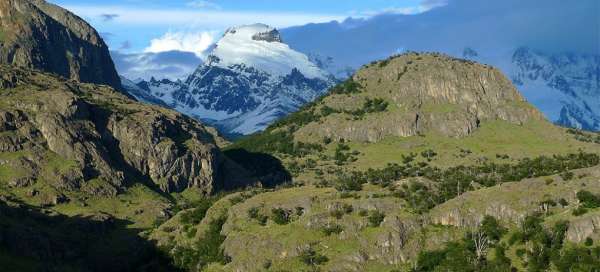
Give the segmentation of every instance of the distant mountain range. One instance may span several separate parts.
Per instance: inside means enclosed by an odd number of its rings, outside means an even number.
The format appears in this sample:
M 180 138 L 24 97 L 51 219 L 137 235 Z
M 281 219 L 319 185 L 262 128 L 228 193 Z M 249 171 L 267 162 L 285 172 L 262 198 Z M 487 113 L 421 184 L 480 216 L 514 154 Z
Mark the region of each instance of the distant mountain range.
M 561 125 L 589 130 L 600 130 L 600 55 L 594 47 L 598 48 L 598 33 L 593 32 L 594 27 L 586 27 L 586 23 L 594 20 L 594 6 L 600 5 L 591 1 L 582 1 L 581 5 L 557 8 L 563 5 L 557 0 L 548 1 L 539 14 L 530 14 L 529 10 L 538 6 L 530 1 L 511 1 L 486 5 L 469 0 L 454 0 L 443 6 L 417 15 L 383 14 L 366 19 L 348 19 L 344 21 L 305 25 L 278 30 L 260 24 L 229 29 L 215 46 L 204 64 L 184 81 L 159 80 L 139 81 L 128 85 L 132 94 L 144 101 L 166 105 L 217 127 L 226 134 L 249 134 L 263 129 L 272 122 L 320 96 L 338 80 L 344 80 L 365 64 L 407 51 L 433 51 L 492 65 L 503 71 L 531 103 L 540 109 L 549 120 Z M 545 18 L 561 16 L 570 18 L 564 22 Z M 539 30 L 541 23 L 548 31 Z M 539 33 L 534 38 L 529 33 Z
M 290 49 L 282 40 L 279 31 L 264 24 L 256 24 L 229 29 L 211 51 L 205 63 L 199 66 L 197 70 L 184 81 L 158 80 L 153 78 L 148 81 L 142 80 L 134 81 L 124 80 L 124 85 L 132 95 L 143 101 L 167 106 L 216 126 L 226 135 L 250 134 L 262 130 L 277 119 L 297 110 L 301 106 L 313 100 L 323 94 L 336 83 L 335 78 L 312 62 L 303 54 Z

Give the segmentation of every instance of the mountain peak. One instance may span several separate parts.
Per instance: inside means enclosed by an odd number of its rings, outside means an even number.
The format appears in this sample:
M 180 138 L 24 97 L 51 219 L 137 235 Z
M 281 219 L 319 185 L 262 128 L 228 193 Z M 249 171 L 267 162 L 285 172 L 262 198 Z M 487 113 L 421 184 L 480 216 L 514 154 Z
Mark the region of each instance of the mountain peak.
M 184 82 L 175 83 L 153 79 L 149 82 L 137 84 L 140 90 L 133 86 L 130 92 L 141 100 L 150 101 L 158 100 L 182 112 L 218 127 L 226 134 L 249 134 L 263 129 L 279 118 L 294 111 L 325 93 L 327 89 L 335 84 L 336 80 L 310 60 L 307 56 L 292 49 L 282 41 L 279 30 L 264 24 L 253 24 L 229 28 L 212 49 L 205 63 L 199 66 L 193 74 Z
M 121 89 L 121 83 L 106 45 L 96 30 L 79 17 L 66 10 L 42 0 L 6 0 L 0 2 L 0 64 L 5 64 L 36 69 L 52 73 L 81 82 L 102 84 L 109 85 L 117 89 Z
M 254 24 L 230 28 L 216 44 L 209 57 L 209 65 L 217 66 L 227 69 L 234 66 L 239 67 L 243 69 L 250 68 L 278 77 L 283 77 L 290 74 L 294 68 L 303 74 L 306 78 L 316 78 L 325 79 L 329 76 L 315 64 L 311 62 L 307 56 L 290 48 L 287 44 L 283 43 L 279 31 L 274 28 L 264 24 Z
M 225 32 L 224 37 L 231 36 L 229 37 L 234 37 L 237 39 L 241 39 L 257 41 L 274 42 L 283 43 L 281 36 L 278 30 L 272 27 L 265 24 L 257 23 L 258 24 L 245 25 L 234 27 L 229 29 Z

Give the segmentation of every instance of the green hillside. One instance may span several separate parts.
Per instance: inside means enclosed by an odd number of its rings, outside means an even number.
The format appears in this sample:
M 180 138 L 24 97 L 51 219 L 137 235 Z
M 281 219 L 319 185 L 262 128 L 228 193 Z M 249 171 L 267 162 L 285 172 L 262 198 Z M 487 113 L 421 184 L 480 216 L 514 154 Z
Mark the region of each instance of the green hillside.
M 597 271 L 600 249 L 597 245 L 600 231 L 594 225 L 600 218 L 600 186 L 598 182 L 599 148 L 595 134 L 557 127 L 546 121 L 536 109 L 527 103 L 507 79 L 494 68 L 437 54 L 410 53 L 365 66 L 350 79 L 331 90 L 329 94 L 269 127 L 266 131 L 240 140 L 227 148 L 225 152 L 241 164 L 249 161 L 253 154 L 269 154 L 280 160 L 294 180 L 285 188 L 244 193 L 219 200 L 198 223 L 184 222 L 176 216 L 152 233 L 152 238 L 176 254 L 185 269 L 200 265 L 211 271 L 509 271 Z M 220 248 L 225 259 L 212 264 L 197 262 L 203 259 L 198 242 L 210 233 L 210 222 L 222 222 L 221 238 L 213 247 Z

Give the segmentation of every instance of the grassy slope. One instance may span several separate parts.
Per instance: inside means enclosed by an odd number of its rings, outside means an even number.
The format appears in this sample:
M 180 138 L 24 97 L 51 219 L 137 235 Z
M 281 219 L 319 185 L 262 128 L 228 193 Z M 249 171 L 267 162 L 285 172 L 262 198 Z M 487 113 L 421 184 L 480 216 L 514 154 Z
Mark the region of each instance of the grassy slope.
M 394 137 L 375 144 L 363 143 L 350 143 L 351 148 L 363 153 L 353 165 L 361 169 L 381 167 L 388 163 L 401 163 L 402 155 L 407 155 L 412 152 L 418 154 L 430 148 L 439 154 L 435 159 L 433 164 L 443 167 L 478 163 L 477 159 L 486 158 L 495 161 L 506 161 L 495 158 L 497 154 L 508 155 L 513 159 L 546 155 L 574 153 L 581 149 L 588 151 L 600 151 L 600 146 L 576 141 L 572 136 L 565 133 L 563 129 L 544 122 L 530 122 L 521 126 L 499 121 L 485 123 L 473 134 L 464 138 L 450 138 L 436 135 L 416 136 L 404 138 Z M 461 149 L 469 150 L 473 153 L 461 158 Z
M 417 215 L 405 210 L 405 201 L 390 195 L 389 190 L 367 184 L 362 191 L 354 193 L 351 197 L 344 197 L 334 189 L 305 186 L 264 192 L 238 203 L 232 204 L 231 196 L 218 201 L 208 213 L 208 218 L 227 211 L 228 219 L 221 233 L 228 236 L 223 245 L 225 252 L 232 257 L 232 262 L 225 265 L 213 264 L 207 271 L 312 271 L 311 267 L 301 262 L 298 256 L 304 248 L 312 247 L 320 254 L 328 257 L 330 261 L 318 266 L 324 271 L 337 269 L 367 271 L 408 271 L 415 256 L 421 250 L 439 249 L 444 242 L 460 239 L 469 228 L 454 226 L 450 222 L 441 219 L 454 216 L 453 212 L 458 210 L 464 218 L 475 217 L 479 219 L 486 214 L 491 214 L 502 220 L 506 226 L 518 227 L 517 220 L 510 217 L 502 218 L 503 213 L 493 214 L 500 206 L 505 214 L 521 218 L 538 210 L 540 201 L 564 198 L 570 203 L 567 207 L 558 206 L 551 208 L 545 220 L 548 227 L 558 220 L 584 220 L 599 213 L 594 209 L 584 216 L 574 216 L 570 213 L 577 207 L 575 192 L 585 189 L 600 194 L 600 185 L 597 181 L 598 167 L 574 171 L 578 177 L 573 180 L 564 181 L 558 176 L 551 176 L 552 183 L 547 176 L 514 183 L 508 183 L 467 193 L 435 208 L 425 215 Z M 293 215 L 290 224 L 278 225 L 270 218 L 264 226 L 247 214 L 250 209 L 259 208 L 259 214 L 270 216 L 272 208 L 281 208 L 294 211 L 296 207 L 303 207 L 303 215 Z M 386 216 L 380 227 L 369 226 L 368 217 L 361 215 L 361 210 L 371 211 L 378 210 L 384 212 Z M 164 241 L 173 239 L 190 243 L 198 238 L 187 238 L 177 231 L 152 233 Z M 396 224 L 396 219 L 408 229 L 404 246 L 398 246 L 395 236 L 400 230 Z M 523 268 L 522 261 L 514 252 L 521 246 L 516 245 L 508 249 L 507 254 L 517 268 Z M 338 224 L 343 229 L 342 233 L 327 235 L 323 232 L 324 227 Z M 344 204 L 352 205 L 352 211 L 344 214 L 337 219 L 331 212 L 342 208 Z M 180 227 L 177 217 L 162 226 Z M 210 219 L 205 219 L 196 227 L 200 230 L 205 229 Z M 371 256 L 372 260 L 361 260 L 361 256 Z M 393 241 L 390 247 L 385 247 L 386 241 Z M 420 226 L 421 221 L 431 222 Z M 270 269 L 264 268 L 267 263 Z M 595 235 L 593 240 L 600 238 Z M 395 263 L 392 256 L 397 258 Z
M 270 263 L 273 271 L 285 270 L 292 271 L 309 270 L 297 259 L 298 249 L 312 243 L 331 260 L 321 267 L 326 270 L 346 264 L 361 271 L 390 271 L 394 269 L 408 270 L 411 262 L 391 265 L 382 258 L 375 257 L 375 261 L 351 262 L 362 252 L 370 256 L 377 256 L 371 247 L 379 241 L 377 235 L 390 230 L 385 224 L 379 228 L 359 227 L 366 219 L 357 215 L 357 210 L 362 208 L 382 210 L 387 214 L 386 221 L 397 215 L 405 223 L 421 217 L 406 210 L 403 200 L 391 196 L 388 191 L 368 184 L 358 195 L 358 199 L 341 197 L 335 190 L 303 186 L 271 193 L 261 194 L 231 208 L 226 231 L 228 237 L 225 244 L 234 261 L 223 268 L 228 272 L 242 267 L 246 270 L 259 271 L 264 263 Z M 266 132 L 234 144 L 234 148 L 256 148 L 254 139 L 264 139 L 279 132 L 291 129 L 294 141 L 321 144 L 325 149 L 301 156 L 273 152 L 288 166 L 301 166 L 294 181 L 309 184 L 316 182 L 316 172 L 324 172 L 326 179 L 334 176 L 326 170 L 338 169 L 344 172 L 384 167 L 389 163 L 402 163 L 403 156 L 431 149 L 438 154 L 429 164 L 443 168 L 462 165 L 477 165 L 484 161 L 503 163 L 516 163 L 519 159 L 582 152 L 600 153 L 600 145 L 578 141 L 564 129 L 540 120 L 534 120 L 518 125 L 502 121 L 487 121 L 471 135 L 463 138 L 451 138 L 433 134 L 408 137 L 387 137 L 377 143 L 345 142 L 350 148 L 348 153 L 357 152 L 356 159 L 340 166 L 335 164 L 333 159 L 338 142 L 324 143 L 318 130 L 339 124 L 357 123 L 367 123 L 390 114 L 403 114 L 405 110 L 393 103 L 383 112 L 368 113 L 361 119 L 355 119 L 351 114 L 333 113 L 323 118 L 301 115 L 308 112 L 319 113 L 325 104 L 336 110 L 357 110 L 366 98 L 388 97 L 385 80 L 380 88 L 370 88 L 368 93 L 337 94 L 329 95 L 306 107 L 298 113 L 269 128 Z M 549 225 L 559 219 L 580 220 L 570 214 L 577 206 L 574 194 L 579 190 L 590 189 L 596 193 L 598 184 L 592 177 L 580 177 L 566 183 L 559 177 L 553 176 L 554 183 L 548 183 L 546 176 L 521 183 L 509 183 L 467 193 L 458 198 L 443 204 L 422 216 L 447 224 L 442 218 L 451 217 L 454 210 L 479 218 L 486 213 L 486 203 L 509 207 L 520 218 L 539 209 L 539 202 L 548 199 L 557 200 L 565 196 L 571 205 L 553 209 L 546 220 Z M 436 248 L 441 241 L 452 240 L 462 236 L 466 228 L 427 224 L 411 235 L 403 249 L 410 258 L 420 250 Z M 253 207 L 260 207 L 261 212 L 268 215 L 270 208 L 277 207 L 292 208 L 310 203 L 307 213 L 287 225 L 276 225 L 270 219 L 265 227 L 248 218 L 248 210 Z M 326 209 L 336 202 L 352 204 L 355 209 L 353 213 L 344 216 L 342 220 L 332 219 Z M 344 226 L 343 233 L 327 237 L 316 227 L 323 218 Z M 457 109 L 451 104 L 423 105 L 422 110 L 439 114 L 452 113 Z M 515 254 L 515 248 L 511 248 L 507 254 L 518 268 L 523 268 L 520 260 Z M 586 175 L 598 170 L 594 168 L 576 171 L 577 175 Z M 531 108 L 530 104 L 518 102 L 514 107 Z M 518 222 L 505 220 L 511 226 L 516 227 Z M 427 161 L 418 154 L 417 161 Z

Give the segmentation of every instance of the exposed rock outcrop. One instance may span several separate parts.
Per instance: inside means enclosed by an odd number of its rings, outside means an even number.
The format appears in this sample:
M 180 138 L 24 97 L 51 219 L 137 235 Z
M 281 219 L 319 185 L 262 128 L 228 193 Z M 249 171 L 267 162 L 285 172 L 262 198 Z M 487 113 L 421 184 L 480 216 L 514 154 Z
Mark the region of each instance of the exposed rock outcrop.
M 211 193 L 218 187 L 224 186 L 228 174 L 221 171 L 226 160 L 215 143 L 212 135 L 198 122 L 173 111 L 132 101 L 109 87 L 77 83 L 73 81 L 66 82 L 47 74 L 12 67 L 0 66 L 2 76 L 16 79 L 12 88 L 0 90 L 0 149 L 8 159 L 1 163 L 14 173 L 0 178 L 9 178 L 15 187 L 24 187 L 33 182 L 43 181 L 59 191 L 79 190 L 94 195 L 114 195 L 122 188 L 136 182 L 146 182 L 165 192 L 179 192 L 189 187 L 196 187 L 207 193 Z
M 600 236 L 600 212 L 596 212 L 584 215 L 579 218 L 575 219 L 570 222 L 568 230 L 566 234 L 566 239 L 571 242 L 578 243 L 582 243 L 588 238 L 595 238 L 596 241 Z
M 532 120 L 544 120 L 543 115 L 527 102 L 504 75 L 495 68 L 438 54 L 429 54 L 409 53 L 371 64 L 358 71 L 351 79 L 356 89 L 349 94 L 342 93 L 330 94 L 312 109 L 317 113 L 322 112 L 324 107 L 329 107 L 334 113 L 316 123 L 311 123 L 298 131 L 302 138 L 314 135 L 336 139 L 344 139 L 367 142 L 377 142 L 388 136 L 406 137 L 427 134 L 436 134 L 449 137 L 464 137 L 470 135 L 486 122 L 498 120 L 520 125 Z M 369 99 L 381 99 L 387 106 L 384 110 L 364 108 Z
M 42 0 L 5 0 L 0 2 L 0 64 L 7 64 L 40 70 L 57 74 L 61 76 L 83 82 L 109 85 L 117 89 L 121 89 L 121 82 L 109 54 L 108 48 L 98 33 L 88 24 L 80 18 L 66 10 Z M 3 83 L 0 87 L 5 87 Z

